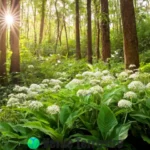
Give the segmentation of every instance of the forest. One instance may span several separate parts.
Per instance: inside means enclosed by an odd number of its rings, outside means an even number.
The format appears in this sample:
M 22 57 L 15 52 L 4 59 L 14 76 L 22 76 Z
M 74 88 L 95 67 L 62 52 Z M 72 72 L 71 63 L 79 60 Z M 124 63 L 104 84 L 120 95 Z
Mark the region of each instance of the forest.
M 88 150 L 140 150 L 146 147 L 150 149 L 150 47 L 150 0 L 0 0 L 0 150 Z

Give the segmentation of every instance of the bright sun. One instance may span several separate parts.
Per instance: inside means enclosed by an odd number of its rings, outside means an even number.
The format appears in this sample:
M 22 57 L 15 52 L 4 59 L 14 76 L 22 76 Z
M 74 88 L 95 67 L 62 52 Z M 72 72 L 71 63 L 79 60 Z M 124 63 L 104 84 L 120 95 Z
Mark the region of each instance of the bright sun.
M 5 20 L 6 24 L 11 26 L 13 24 L 14 20 L 13 16 L 11 14 L 7 14 L 5 17 Z

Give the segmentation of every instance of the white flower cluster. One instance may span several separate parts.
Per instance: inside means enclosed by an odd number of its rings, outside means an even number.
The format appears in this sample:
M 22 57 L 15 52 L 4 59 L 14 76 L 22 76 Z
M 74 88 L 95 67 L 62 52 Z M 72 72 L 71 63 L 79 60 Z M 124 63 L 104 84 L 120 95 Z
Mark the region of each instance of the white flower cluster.
M 150 90 L 150 82 L 146 85 L 146 89 Z
M 30 91 L 41 92 L 42 89 L 40 85 L 36 84 L 31 84 L 29 89 Z
M 17 98 L 13 98 L 13 97 L 9 99 L 7 103 L 7 107 L 15 106 L 19 106 L 20 102 L 21 101 Z
M 70 81 L 65 87 L 65 88 L 70 89 L 72 89 L 79 85 L 81 85 L 83 82 L 83 80 L 78 79 L 74 79 Z
M 105 86 L 106 85 L 113 83 L 114 77 L 110 75 L 105 75 L 107 76 L 102 76 L 102 78 L 101 85 Z
M 107 70 L 103 70 L 102 73 L 104 75 L 109 75 L 111 73 Z
M 106 89 L 109 90 L 113 89 L 118 86 L 117 84 L 113 83 L 108 85 L 107 84 Z
M 92 87 L 89 89 L 90 93 L 95 94 L 99 93 L 103 93 L 104 92 L 102 87 L 98 85 L 97 85 L 93 87 Z
M 13 89 L 14 92 L 27 92 L 28 90 L 28 88 L 24 86 L 20 87 L 22 86 L 16 85 Z
M 136 92 L 140 91 L 143 91 L 145 88 L 144 84 L 140 81 L 133 81 L 128 85 L 128 89 L 132 90 L 133 91 L 138 91 Z
M 39 110 L 42 106 L 43 108 L 43 106 L 42 102 L 36 101 L 31 101 L 30 105 L 29 103 L 29 108 L 33 110 Z
M 121 72 L 118 76 L 118 79 L 121 80 L 127 80 L 128 76 L 128 73 L 125 71 Z
M 82 89 L 81 89 L 77 91 L 77 96 L 86 96 L 92 93 L 88 90 Z
M 58 105 L 50 105 L 52 106 L 48 106 L 46 110 L 47 113 L 50 114 L 56 114 L 60 112 L 60 109 Z
M 86 71 L 87 72 L 83 72 L 82 75 L 84 77 L 94 77 L 94 75 L 95 77 L 94 72 Z
M 28 69 L 33 69 L 35 67 L 32 65 L 28 65 Z
M 103 88 L 101 86 L 97 85 L 95 86 L 94 86 L 86 90 L 85 89 L 81 89 L 77 91 L 77 96 L 86 96 L 90 94 L 95 94 L 102 93 L 103 92 Z
M 133 99 L 137 98 L 137 94 L 131 91 L 127 91 L 129 92 L 124 93 L 124 98 L 131 99 Z
M 132 74 L 129 76 L 129 79 L 137 79 L 139 76 L 139 72 L 136 72 Z
M 135 64 L 131 64 L 130 63 L 129 68 L 131 68 L 131 69 L 136 67 L 136 65 Z
M 132 106 L 132 102 L 129 101 L 124 99 L 121 99 L 118 103 L 118 107 L 123 108 L 131 108 Z
M 90 80 L 89 83 L 94 86 L 95 85 L 100 85 L 100 80 L 94 79 L 92 80 Z

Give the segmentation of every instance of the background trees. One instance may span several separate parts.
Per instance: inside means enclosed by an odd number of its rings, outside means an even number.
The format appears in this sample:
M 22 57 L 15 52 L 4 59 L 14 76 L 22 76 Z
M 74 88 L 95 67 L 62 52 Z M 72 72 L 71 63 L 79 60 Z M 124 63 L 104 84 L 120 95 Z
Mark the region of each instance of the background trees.
M 131 63 L 135 63 L 138 69 L 139 63 L 138 51 L 143 53 L 148 50 L 150 45 L 149 42 L 150 38 L 149 36 L 150 30 L 148 29 L 150 24 L 149 11 L 149 1 L 139 1 L 141 0 L 134 1 L 104 0 L 95 0 L 91 1 L 77 0 L 38 0 L 25 0 L 21 1 L 13 0 L 12 1 L 8 0 L 7 6 L 9 11 L 10 4 L 14 3 L 11 8 L 12 13 L 18 14 L 18 18 L 13 18 L 16 20 L 14 25 L 10 29 L 10 36 L 8 31 L 5 43 L 5 29 L 1 33 L 4 38 L 1 38 L 0 42 L 1 52 L 2 53 L 0 61 L 0 76 L 6 76 L 6 67 L 11 73 L 20 72 L 20 61 L 25 60 L 27 54 L 41 60 L 41 57 L 48 57 L 52 54 L 59 54 L 67 58 L 76 55 L 77 59 L 83 58 L 88 58 L 88 63 L 93 63 L 97 61 L 102 61 L 106 62 L 109 57 L 112 60 L 117 57 L 116 61 L 123 62 L 123 57 L 125 56 L 126 69 Z M 1 0 L 1 4 L 4 3 L 1 8 L 1 10 L 5 7 L 6 1 Z M 11 50 L 12 52 L 12 59 L 7 59 Z M 1 18 L 6 18 L 4 16 L 1 11 Z M 7 42 L 7 54 L 5 48 L 6 42 Z M 139 46 L 138 48 L 137 37 L 139 38 Z M 131 8 L 129 12 L 127 12 L 127 7 Z M 1 25 L 2 25 L 5 19 L 1 20 Z M 10 47 L 8 42 L 10 39 Z M 136 21 L 137 23 L 137 31 L 136 28 Z M 124 53 L 123 50 L 123 43 L 124 45 Z
M 123 25 L 124 41 L 124 51 L 125 63 L 126 69 L 129 69 L 130 64 L 135 64 L 137 69 L 139 67 L 139 63 L 138 46 L 138 42 L 136 28 L 135 14 L 134 11 L 133 0 L 120 0 L 121 6 L 121 12 Z

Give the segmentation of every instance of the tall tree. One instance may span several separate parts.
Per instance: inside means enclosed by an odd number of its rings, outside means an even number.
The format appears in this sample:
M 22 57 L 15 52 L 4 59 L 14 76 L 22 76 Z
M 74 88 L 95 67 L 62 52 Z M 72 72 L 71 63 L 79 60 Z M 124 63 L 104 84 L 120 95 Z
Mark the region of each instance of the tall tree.
M 46 0 L 42 0 L 42 4 L 41 13 L 41 17 L 40 30 L 39 43 L 40 45 L 41 43 L 43 38 L 44 24 L 45 16 L 45 12 Z
M 95 17 L 96 31 L 96 50 L 97 62 L 100 58 L 100 0 L 94 0 L 95 12 Z
M 4 25 L 4 24 L 1 20 L 0 25 L 0 32 L 1 30 L 0 35 L 0 84 L 4 84 L 5 83 L 6 71 L 6 25 Z M 6 11 L 6 0 L 1 0 L 0 3 L 0 18 L 4 18 L 4 15 Z
M 20 17 L 20 0 L 11 0 L 11 11 L 13 12 L 11 12 L 14 17 L 14 24 L 11 26 L 10 31 L 10 45 L 12 52 L 11 60 L 10 73 L 13 73 L 20 72 L 20 60 L 19 45 L 19 33 Z M 13 78 L 14 80 L 12 81 L 17 82 L 15 77 Z
M 124 40 L 124 53 L 125 65 L 126 69 L 129 69 L 130 64 L 135 64 L 137 69 L 139 67 L 139 63 L 138 46 L 138 42 L 136 28 L 135 14 L 134 9 L 133 0 L 120 0 L 121 8 L 121 12 L 123 28 Z
M 79 8 L 79 0 L 76 0 L 76 59 L 81 59 L 81 55 L 80 44 L 80 20 L 79 17 L 80 19 Z
M 87 40 L 88 48 L 87 52 L 88 58 L 88 63 L 92 64 L 92 33 L 91 18 L 91 0 L 87 0 Z
M 102 49 L 102 60 L 105 62 L 107 62 L 108 58 L 110 58 L 111 55 L 110 50 L 110 35 L 109 20 L 109 13 L 108 4 L 108 0 L 101 0 L 101 12 L 102 16 L 101 20 L 102 18 L 101 23 L 101 33 Z

